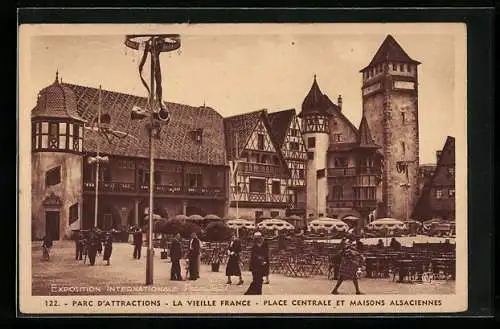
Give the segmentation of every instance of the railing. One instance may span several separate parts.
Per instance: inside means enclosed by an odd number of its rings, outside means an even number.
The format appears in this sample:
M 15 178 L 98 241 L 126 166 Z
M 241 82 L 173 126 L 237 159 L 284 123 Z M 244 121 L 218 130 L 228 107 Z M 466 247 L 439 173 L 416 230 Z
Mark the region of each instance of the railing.
M 204 196 L 210 196 L 223 197 L 225 193 L 224 189 L 219 187 L 184 187 L 180 186 L 155 184 L 154 188 L 154 192 L 158 194 L 184 194 Z M 99 191 L 121 193 L 125 192 L 140 193 L 145 193 L 149 192 L 149 185 L 140 184 L 136 190 L 136 185 L 134 183 L 116 182 L 105 182 L 99 181 Z M 84 182 L 84 190 L 89 191 L 95 191 L 95 182 Z
M 99 191 L 110 192 L 135 192 L 135 185 L 134 183 L 122 182 L 104 182 L 100 181 L 99 184 Z M 87 190 L 95 190 L 95 182 L 85 182 L 84 185 L 84 189 Z
M 338 208 L 371 208 L 375 209 L 377 204 L 377 200 L 375 199 L 357 200 L 337 200 L 329 199 L 328 198 L 327 203 L 329 207 Z
M 356 168 L 354 167 L 349 167 L 345 168 L 328 168 L 327 170 L 327 174 L 329 177 L 348 176 L 353 176 L 357 175 Z
M 271 164 L 256 163 L 246 162 L 240 162 L 238 166 L 238 171 L 240 171 L 246 173 L 260 174 L 272 177 L 275 177 L 280 175 L 280 166 Z
M 381 172 L 380 168 L 372 167 L 346 167 L 344 168 L 328 168 L 327 171 L 327 175 L 330 177 L 348 176 L 365 175 L 379 175 Z

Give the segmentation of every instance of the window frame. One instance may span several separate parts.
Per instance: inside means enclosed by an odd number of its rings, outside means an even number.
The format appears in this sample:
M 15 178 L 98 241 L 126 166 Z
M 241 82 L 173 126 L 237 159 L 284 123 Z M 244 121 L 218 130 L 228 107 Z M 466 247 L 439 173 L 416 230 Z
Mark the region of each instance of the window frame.
M 278 180 L 273 180 L 271 184 L 271 193 L 274 195 L 280 195 L 281 193 L 281 182 Z
M 61 165 L 58 165 L 58 166 L 48 169 L 45 173 L 45 183 L 46 187 L 50 187 L 55 186 L 61 183 L 62 179 L 62 170 Z M 57 172 L 57 181 L 56 183 L 49 183 L 49 175 L 53 174 L 53 173 Z
M 265 194 L 266 192 L 266 180 L 261 178 L 250 178 L 249 181 L 249 191 L 250 193 L 254 193 Z M 260 184 L 262 184 L 262 189 L 254 190 L 255 185 L 255 182 L 258 182 L 260 188 Z M 254 181 L 254 184 L 251 183 L 253 183 Z
M 309 148 L 316 148 L 316 138 L 314 137 L 308 137 L 307 142 L 308 149 Z

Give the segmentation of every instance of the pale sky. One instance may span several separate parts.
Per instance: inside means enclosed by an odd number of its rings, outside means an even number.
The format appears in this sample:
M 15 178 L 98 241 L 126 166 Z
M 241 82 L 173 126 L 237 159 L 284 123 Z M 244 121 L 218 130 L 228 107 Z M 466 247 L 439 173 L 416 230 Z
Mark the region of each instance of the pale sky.
M 216 109 L 223 117 L 266 108 L 271 112 L 284 109 L 295 108 L 299 113 L 303 100 L 310 88 L 315 74 L 321 90 L 335 102 L 339 94 L 343 96 L 343 111 L 355 126 L 359 125 L 362 113 L 361 82 L 360 70 L 368 64 L 387 35 L 391 34 L 409 55 L 423 64 L 419 66 L 419 112 L 420 164 L 435 162 L 435 151 L 443 147 L 447 135 L 456 136 L 454 121 L 456 77 L 455 56 L 455 44 L 457 36 L 449 33 L 427 33 L 416 30 L 412 34 L 402 33 L 386 24 L 388 28 L 380 29 L 375 33 L 313 34 L 295 33 L 289 29 L 281 34 L 278 28 L 275 33 L 257 34 L 195 34 L 181 35 L 182 43 L 180 51 L 161 54 L 164 97 L 166 101 L 187 104 L 193 106 L 206 105 Z M 64 82 L 105 89 L 146 96 L 146 91 L 140 82 L 137 65 L 138 59 L 137 52 L 124 46 L 124 35 L 45 35 L 31 38 L 30 87 L 30 110 L 35 105 L 37 92 L 54 81 L 56 69 Z M 147 68 L 143 76 L 150 77 Z

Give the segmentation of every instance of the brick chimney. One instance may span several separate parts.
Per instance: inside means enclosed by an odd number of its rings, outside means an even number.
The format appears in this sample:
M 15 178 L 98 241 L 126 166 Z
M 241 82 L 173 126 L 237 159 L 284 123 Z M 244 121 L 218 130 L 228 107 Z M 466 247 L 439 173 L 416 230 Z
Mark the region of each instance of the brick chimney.
M 337 100 L 337 104 L 340 110 L 342 110 L 342 97 L 343 96 L 339 95 Z

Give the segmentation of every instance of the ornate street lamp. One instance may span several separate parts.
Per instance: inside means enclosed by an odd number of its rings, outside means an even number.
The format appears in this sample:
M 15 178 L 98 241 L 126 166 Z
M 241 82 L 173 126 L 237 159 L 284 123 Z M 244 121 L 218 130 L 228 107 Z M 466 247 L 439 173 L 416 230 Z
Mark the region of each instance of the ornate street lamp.
M 144 34 L 142 35 L 127 35 L 125 39 L 125 45 L 130 48 L 142 52 L 141 59 L 139 65 L 139 73 L 141 81 L 148 93 L 148 109 L 143 109 L 138 107 L 134 107 L 131 115 L 131 119 L 138 120 L 149 118 L 150 122 L 146 126 L 148 131 L 149 137 L 150 176 L 149 177 L 149 217 L 147 258 L 146 267 L 146 285 L 153 285 L 153 258 L 154 254 L 152 242 L 153 232 L 153 210 L 154 174 L 154 139 L 159 137 L 161 129 L 161 124 L 166 124 L 170 121 L 169 112 L 162 98 L 162 88 L 160 58 L 160 53 L 173 51 L 181 47 L 180 36 L 176 34 Z M 150 85 L 147 84 L 142 75 L 144 65 L 148 56 L 150 57 L 151 72 L 150 73 Z

